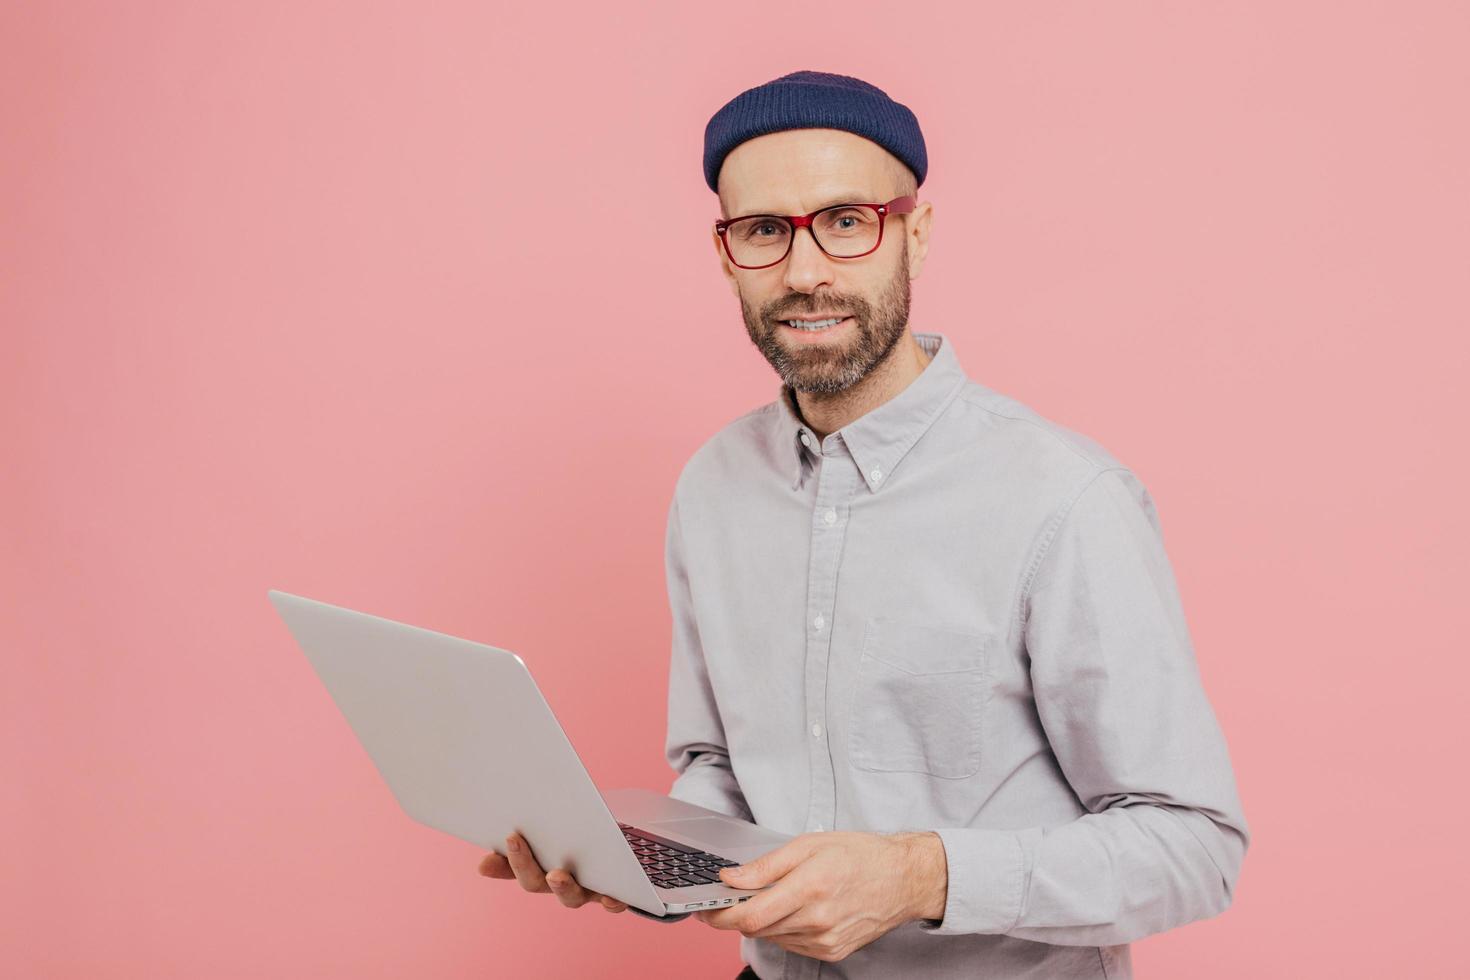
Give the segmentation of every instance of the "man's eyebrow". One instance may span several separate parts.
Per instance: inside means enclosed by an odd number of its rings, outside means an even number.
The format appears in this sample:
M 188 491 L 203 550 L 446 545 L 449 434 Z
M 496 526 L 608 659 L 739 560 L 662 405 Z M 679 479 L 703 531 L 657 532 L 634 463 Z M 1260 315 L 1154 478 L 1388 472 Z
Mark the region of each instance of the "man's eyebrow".
M 882 201 L 867 192 L 853 192 L 849 191 L 828 196 L 814 211 L 840 204 L 873 202 L 882 204 Z M 780 210 L 772 209 L 765 210 L 744 212 L 744 216 L 781 214 Z

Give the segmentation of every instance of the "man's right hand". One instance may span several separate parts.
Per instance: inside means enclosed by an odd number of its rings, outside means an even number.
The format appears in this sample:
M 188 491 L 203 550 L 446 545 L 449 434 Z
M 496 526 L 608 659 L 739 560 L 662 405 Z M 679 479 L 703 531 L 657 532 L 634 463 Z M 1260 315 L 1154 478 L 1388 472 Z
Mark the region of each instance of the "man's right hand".
M 490 878 L 516 879 L 525 891 L 541 893 L 552 893 L 568 908 L 577 908 L 590 902 L 597 902 L 610 912 L 623 912 L 628 908 L 627 903 L 584 888 L 564 869 L 556 869 L 546 874 L 532 855 L 528 844 L 521 835 L 514 833 L 506 837 L 506 852 L 492 851 L 482 860 L 479 867 L 479 873 Z

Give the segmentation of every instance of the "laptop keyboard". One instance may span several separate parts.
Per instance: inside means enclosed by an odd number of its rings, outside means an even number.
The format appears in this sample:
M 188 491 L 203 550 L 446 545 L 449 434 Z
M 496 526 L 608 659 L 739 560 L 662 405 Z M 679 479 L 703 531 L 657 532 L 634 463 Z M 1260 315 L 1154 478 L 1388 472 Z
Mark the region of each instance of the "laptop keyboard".
M 665 888 L 689 887 L 711 883 L 723 884 L 718 875 L 718 868 L 737 865 L 738 863 L 633 827 L 627 824 L 619 823 L 625 838 L 651 881 L 657 886 Z

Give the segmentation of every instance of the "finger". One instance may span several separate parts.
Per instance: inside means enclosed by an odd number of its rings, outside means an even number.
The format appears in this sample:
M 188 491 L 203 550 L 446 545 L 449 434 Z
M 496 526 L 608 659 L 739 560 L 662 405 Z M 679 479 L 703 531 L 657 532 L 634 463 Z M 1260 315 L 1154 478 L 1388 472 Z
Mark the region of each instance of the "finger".
M 773 940 L 779 946 L 793 953 L 815 959 L 826 959 L 830 950 L 822 947 L 788 939 Z
M 740 928 L 748 909 L 746 908 L 757 900 L 753 898 L 728 907 L 709 910 L 703 910 L 695 912 L 695 916 L 716 929 L 734 930 Z
M 478 869 L 480 874 L 488 877 L 500 879 L 511 879 L 515 877 L 514 872 L 505 856 L 498 852 L 492 851 L 481 861 Z
M 575 881 L 571 874 L 564 869 L 556 869 L 546 875 L 546 881 L 552 892 L 566 907 L 577 908 L 591 900 L 592 894 Z
M 713 928 L 736 930 L 747 936 L 797 911 L 803 904 L 803 896 L 795 881 L 788 878 L 781 881 L 752 898 L 727 908 L 698 913 Z
M 739 866 L 722 868 L 720 873 L 723 882 L 737 888 L 758 888 L 784 876 L 808 857 L 813 847 L 815 834 L 803 834 L 794 838 L 777 848 Z
M 754 938 L 770 938 L 780 936 L 800 936 L 811 929 L 811 917 L 808 913 L 808 908 L 803 906 L 761 928 L 750 934 Z
M 695 913 L 695 917 L 714 928 L 728 930 L 736 928 L 735 911 L 741 907 L 738 905 L 730 907 L 712 910 L 702 910 Z
M 531 854 L 525 839 L 518 834 L 513 833 L 507 837 L 507 856 L 516 878 L 524 890 L 531 892 L 544 893 L 550 890 L 546 882 L 544 872 Z
M 628 904 L 605 895 L 599 895 L 598 900 L 607 911 L 615 913 L 627 911 Z
M 734 927 L 746 936 L 763 935 L 767 930 L 776 929 L 778 934 L 787 930 L 778 926 L 803 911 L 804 902 L 803 897 L 793 889 L 774 889 L 762 894 L 770 899 L 754 908 L 749 908 L 756 900 L 747 901 L 736 908 L 743 908 L 744 915 L 736 920 Z

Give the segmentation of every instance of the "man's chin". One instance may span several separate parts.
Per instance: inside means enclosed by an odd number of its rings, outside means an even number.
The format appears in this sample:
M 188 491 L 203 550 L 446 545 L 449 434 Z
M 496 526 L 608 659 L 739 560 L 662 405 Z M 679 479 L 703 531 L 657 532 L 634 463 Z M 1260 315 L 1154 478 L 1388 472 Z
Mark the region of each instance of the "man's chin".
M 785 372 L 786 381 L 794 390 L 811 393 L 831 393 L 841 388 L 833 385 L 840 385 L 840 379 L 843 374 L 840 361 L 835 358 L 819 365 L 808 359 L 797 359 L 789 364 L 796 369 Z

